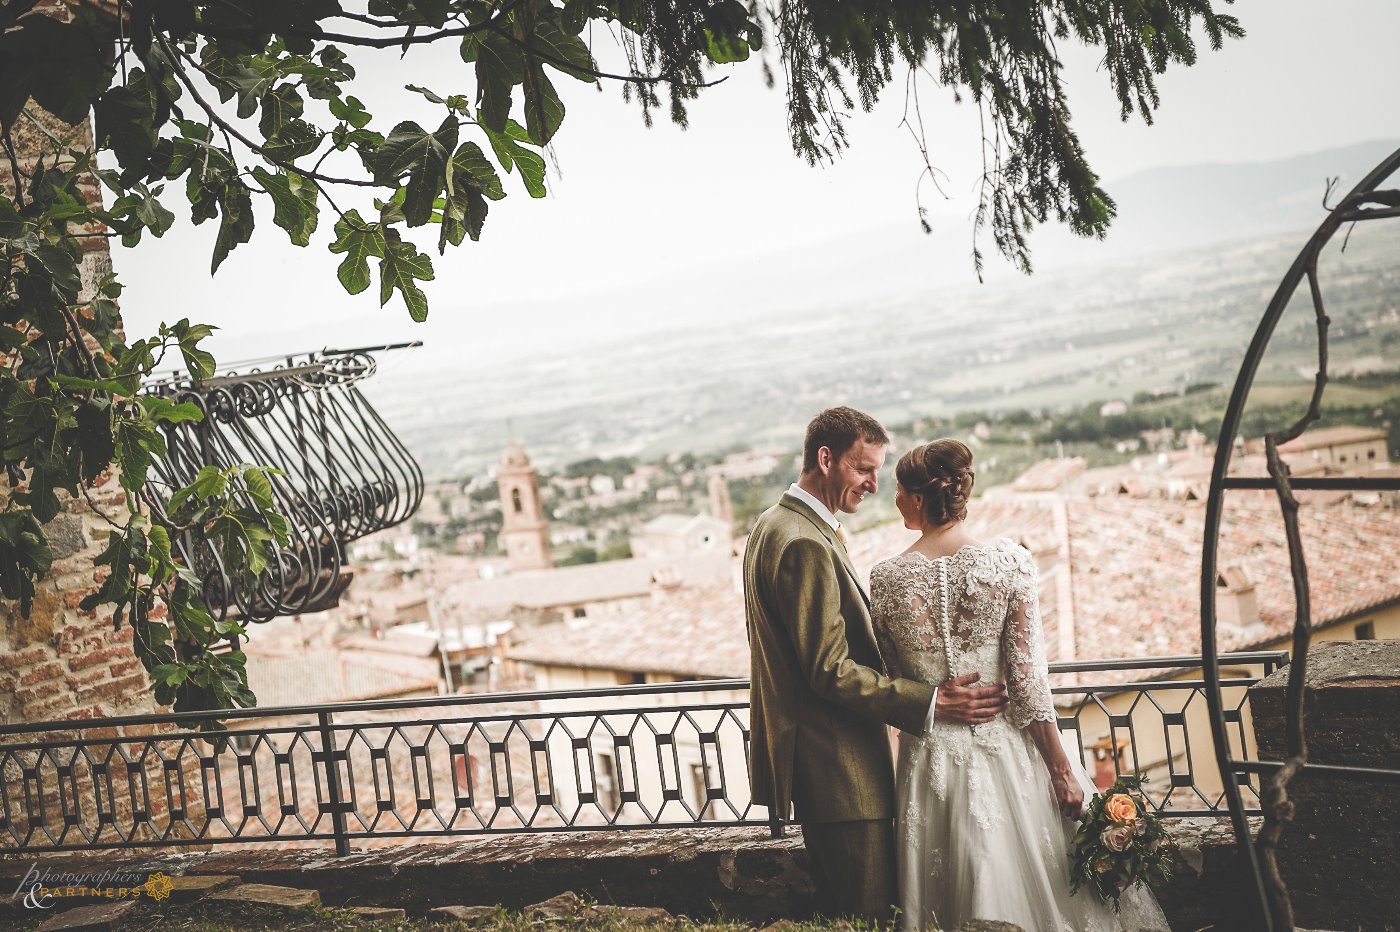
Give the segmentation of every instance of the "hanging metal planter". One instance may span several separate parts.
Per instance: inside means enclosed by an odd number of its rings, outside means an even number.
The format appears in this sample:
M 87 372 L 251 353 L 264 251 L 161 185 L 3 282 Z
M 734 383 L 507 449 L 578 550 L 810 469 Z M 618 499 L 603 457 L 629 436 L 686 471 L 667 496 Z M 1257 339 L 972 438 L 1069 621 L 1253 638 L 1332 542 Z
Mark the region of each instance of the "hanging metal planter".
M 270 476 L 278 509 L 288 518 L 291 539 L 253 587 L 245 587 L 226 573 L 214 548 L 197 543 L 188 533 L 176 536 L 177 551 L 202 578 L 207 603 L 220 613 L 254 621 L 334 607 L 351 579 L 344 565 L 347 543 L 402 522 L 415 512 L 424 493 L 422 469 L 360 391 L 357 384 L 377 370 L 373 351 L 419 345 L 406 344 L 380 348 L 324 351 L 286 359 L 285 364 L 272 368 L 218 376 L 197 385 L 171 381 L 153 389 L 177 401 L 196 404 L 205 415 L 201 421 L 165 425 L 168 455 L 152 464 L 155 481 L 148 486 L 147 502 L 156 520 L 164 520 L 169 493 L 189 483 L 203 466 L 230 467 L 244 462 L 272 467 L 282 473 Z

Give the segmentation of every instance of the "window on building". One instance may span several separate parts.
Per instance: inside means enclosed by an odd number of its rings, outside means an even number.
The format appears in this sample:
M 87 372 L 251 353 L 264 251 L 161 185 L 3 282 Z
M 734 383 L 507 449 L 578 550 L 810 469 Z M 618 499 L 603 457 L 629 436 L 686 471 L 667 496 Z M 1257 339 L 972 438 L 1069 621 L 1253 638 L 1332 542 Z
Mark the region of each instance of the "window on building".
M 1339 454 L 1339 463 L 1347 463 L 1347 456 L 1344 454 Z
M 620 685 L 638 685 L 647 683 L 647 677 L 645 673 L 638 672 L 616 671 L 616 681 Z
M 585 607 L 576 607 L 572 609 L 572 617 L 577 618 L 585 618 L 587 614 Z
M 523 510 L 523 504 L 521 495 L 519 489 L 512 489 L 511 496 L 513 508 L 515 513 L 521 513 Z
M 1369 449 L 1367 453 L 1368 460 L 1374 461 L 1377 456 L 1375 449 Z
M 1355 639 L 1360 640 L 1375 640 L 1374 622 L 1370 621 L 1365 621 L 1357 624 L 1355 628 Z
M 617 784 L 617 771 L 613 755 L 606 753 L 598 753 L 597 758 L 597 770 L 595 780 L 597 794 L 596 798 L 605 811 L 611 813 L 616 811 L 620 805 L 620 796 Z

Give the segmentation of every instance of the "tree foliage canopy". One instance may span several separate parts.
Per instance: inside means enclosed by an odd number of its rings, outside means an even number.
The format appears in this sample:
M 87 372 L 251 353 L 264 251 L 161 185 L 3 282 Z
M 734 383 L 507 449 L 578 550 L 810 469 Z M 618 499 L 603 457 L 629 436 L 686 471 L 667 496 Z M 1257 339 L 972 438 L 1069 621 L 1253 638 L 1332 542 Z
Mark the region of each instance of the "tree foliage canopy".
M 116 278 L 99 282 L 93 299 L 79 301 L 82 238 L 118 235 L 128 247 L 170 229 L 178 200 L 196 224 L 217 223 L 211 272 L 255 233 L 255 202 L 264 198 L 291 245 L 323 242 L 341 258 L 337 278 L 352 295 L 377 285 L 381 305 L 397 294 L 415 320 L 427 316 L 432 255 L 482 236 L 491 207 L 519 185 L 531 198 L 545 196 L 547 150 L 566 117 L 560 83 L 617 83 L 647 121 L 660 108 L 684 126 L 689 103 L 729 67 L 753 58 L 786 93 L 789 133 L 796 153 L 811 162 L 830 159 L 847 147 L 845 116 L 857 106 L 867 109 L 896 82 L 930 82 L 971 101 L 982 115 L 984 164 L 977 228 L 988 228 L 999 251 L 1029 272 L 1026 232 L 1036 223 L 1064 222 L 1080 234 L 1102 236 L 1115 213 L 1072 127 L 1056 43 L 1074 41 L 1098 47 L 1125 118 L 1136 112 L 1149 121 L 1159 99 L 1155 80 L 1169 65 L 1194 63 L 1198 28 L 1213 47 L 1243 32 L 1216 0 L 513 0 L 370 0 L 351 9 L 334 0 L 130 0 L 78 3 L 68 22 L 40 13 L 34 0 L 0 2 L 0 141 L 17 183 L 0 206 L 0 342 L 13 362 L 0 378 L 0 440 L 12 493 L 0 520 L 0 589 L 26 607 L 51 562 L 42 525 L 58 512 L 58 490 L 79 495 L 114 462 L 121 466 L 129 513 L 102 559 L 114 573 L 90 605 L 114 603 L 136 629 L 136 645 L 164 700 L 193 709 L 251 703 L 240 655 L 211 655 L 210 642 L 242 630 L 236 621 L 215 622 L 191 570 L 170 558 L 169 527 L 151 526 L 138 505 L 151 456 L 163 455 L 161 424 L 200 415 L 141 390 L 167 352 L 178 352 L 195 382 L 213 375 L 215 361 L 198 345 L 210 328 L 183 321 L 129 343 L 118 325 Z M 231 567 L 257 578 L 262 550 L 287 532 L 260 488 L 265 476 L 253 467 L 208 475 L 174 495 L 179 530 L 209 534 Z M 347 51 L 362 47 L 399 55 L 426 43 L 451 43 L 463 61 L 458 87 L 406 86 L 441 111 L 428 125 L 374 115 L 355 93 L 356 75 Z M 92 207 L 80 187 L 94 160 L 68 133 L 91 112 L 110 206 Z M 25 170 L 12 132 L 21 125 L 48 138 L 47 156 Z M 169 607 L 169 619 L 150 618 L 158 596 Z M 606 72 L 599 57 L 625 63 Z

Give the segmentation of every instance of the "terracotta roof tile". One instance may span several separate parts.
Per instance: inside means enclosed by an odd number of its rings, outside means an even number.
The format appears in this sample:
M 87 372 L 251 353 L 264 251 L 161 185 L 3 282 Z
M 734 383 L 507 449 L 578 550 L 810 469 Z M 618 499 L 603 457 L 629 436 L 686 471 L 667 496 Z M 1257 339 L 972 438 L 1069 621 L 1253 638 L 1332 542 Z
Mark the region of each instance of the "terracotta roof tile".
M 622 618 L 596 621 L 562 632 L 554 625 L 530 640 L 507 648 L 507 655 L 513 659 L 542 664 L 697 677 L 747 677 L 749 672 L 749 655 L 742 594 L 731 584 L 717 584 L 658 593 L 649 604 L 635 608 Z
M 1331 427 L 1315 428 L 1308 431 L 1299 437 L 1279 446 L 1280 452 L 1289 453 L 1319 449 L 1334 445 L 1387 439 L 1387 433 L 1384 429 L 1342 425 Z
M 1086 461 L 1081 457 L 1060 459 L 1054 458 L 1040 461 L 1026 470 L 1014 481 L 1012 488 L 1019 492 L 1041 491 L 1046 492 L 1054 491 L 1085 473 Z
M 547 608 L 612 600 L 643 597 L 650 593 L 658 573 L 673 570 L 686 582 L 705 581 L 728 575 L 726 554 L 711 555 L 689 554 L 683 559 L 627 559 L 514 573 L 491 579 L 468 580 L 457 583 L 448 590 L 447 601 L 451 604 L 507 607 L 515 605 L 528 608 Z
M 1199 582 L 1205 506 L 1194 502 L 1116 498 L 1080 500 L 984 498 L 970 504 L 968 530 L 980 540 L 1010 537 L 1033 551 L 1040 566 L 1042 614 L 1052 661 L 1199 654 Z M 742 595 L 728 584 L 668 592 L 616 621 L 597 622 L 568 632 L 544 635 L 509 650 L 512 657 L 533 662 L 691 676 L 745 676 L 749 668 Z M 1394 555 L 1400 552 L 1400 513 L 1379 508 L 1305 507 L 1300 521 L 1309 564 L 1314 624 L 1323 625 L 1400 599 L 1400 580 Z M 1253 624 L 1221 626 L 1217 640 L 1222 651 L 1254 648 L 1287 636 L 1293 620 L 1293 595 L 1288 556 L 1277 506 L 1268 496 L 1234 493 L 1225 510 L 1219 552 L 1220 567 L 1239 566 L 1255 586 L 1260 618 Z M 874 563 L 904 551 L 918 536 L 894 522 L 852 535 L 851 560 L 865 579 Z M 1061 625 L 1073 624 L 1072 651 L 1060 650 Z M 1066 574 L 1061 557 L 1067 542 L 1072 570 Z M 1057 528 L 1055 508 L 1064 509 L 1061 525 L 1069 540 Z
M 351 653 L 321 650 L 293 656 L 253 655 L 247 664 L 249 687 L 257 697 L 259 707 L 297 706 L 398 696 L 421 692 L 436 692 L 438 685 L 437 677 L 400 670 L 388 658 L 352 657 Z

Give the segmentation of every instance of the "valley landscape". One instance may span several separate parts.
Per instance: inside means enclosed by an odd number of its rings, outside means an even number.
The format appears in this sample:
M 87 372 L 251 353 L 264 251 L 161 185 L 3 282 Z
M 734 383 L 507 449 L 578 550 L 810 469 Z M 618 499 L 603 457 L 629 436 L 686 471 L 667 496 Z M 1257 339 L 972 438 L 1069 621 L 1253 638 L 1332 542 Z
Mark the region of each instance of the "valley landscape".
M 716 296 L 716 311 L 608 337 L 605 318 L 588 346 L 515 359 L 470 358 L 450 368 L 398 364 L 365 389 L 435 479 L 475 475 L 497 461 L 509 427 L 542 464 L 562 464 L 592 456 L 656 457 L 682 451 L 697 453 L 760 447 L 796 448 L 805 419 L 824 406 L 848 402 L 895 424 L 972 412 L 1062 412 L 1093 403 L 1180 395 L 1187 387 L 1232 382 L 1245 348 L 1276 285 L 1311 231 L 1306 225 L 1266 234 L 1269 225 L 1321 214 L 1315 201 L 1306 212 L 1300 196 L 1220 204 L 1230 213 L 1216 228 L 1207 216 L 1197 227 L 1201 246 L 1182 248 L 1181 216 L 1200 212 L 1199 198 L 1220 198 L 1208 190 L 1167 209 L 1154 180 L 1137 201 L 1154 204 L 1169 248 L 1134 255 L 1144 221 L 1141 213 L 1125 213 L 1125 243 L 1104 251 L 1104 261 L 1069 264 L 1034 276 L 876 299 L 741 316 Z M 1400 364 L 1400 223 L 1364 226 L 1328 250 L 1320 271 L 1331 324 L 1332 373 L 1366 378 L 1371 388 L 1350 388 L 1333 398 L 1378 415 Z M 1268 406 L 1305 395 L 1316 359 L 1315 322 L 1305 293 L 1290 306 L 1260 374 L 1258 399 Z M 1213 436 L 1225 398 L 1223 389 L 1192 399 L 1200 430 Z M 1301 186 L 1319 193 L 1316 159 L 1289 162 Z M 1346 161 L 1362 166 L 1382 145 L 1337 153 L 1330 164 Z M 865 266 L 830 270 L 844 289 Z M 1234 174 L 1256 191 L 1258 167 L 1239 167 Z M 1064 244 L 1051 239 L 1042 254 L 1053 256 Z

